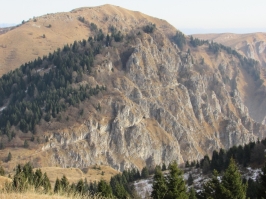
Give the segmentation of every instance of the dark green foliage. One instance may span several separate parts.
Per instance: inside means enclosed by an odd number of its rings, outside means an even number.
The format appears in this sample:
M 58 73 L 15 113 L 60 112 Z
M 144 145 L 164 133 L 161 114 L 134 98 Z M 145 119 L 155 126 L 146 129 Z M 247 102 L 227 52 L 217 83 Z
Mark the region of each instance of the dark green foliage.
M 192 186 L 189 190 L 189 199 L 197 199 L 195 190 Z
M 84 194 L 86 190 L 85 191 L 85 186 L 83 181 L 84 180 L 80 179 L 77 184 L 76 186 L 76 190 L 75 188 L 76 192 L 77 192 L 81 194 Z M 60 182 L 61 187 L 62 187 L 62 183 Z
M 69 187 L 69 182 L 65 175 L 63 175 L 63 177 L 61 179 L 60 184 L 62 189 L 66 191 L 68 191 Z
M 224 175 L 223 174 L 222 182 L 221 182 L 223 190 L 224 198 L 233 199 L 243 199 L 247 196 L 246 195 L 247 184 L 243 184 L 241 177 L 241 175 L 234 160 L 231 158 L 229 166 L 226 171 Z
M 26 148 L 29 148 L 29 145 L 27 140 L 25 140 L 23 145 L 25 149 Z
M 200 46 L 204 44 L 208 44 L 209 42 L 206 40 L 201 40 L 197 38 L 193 38 L 193 36 L 190 36 L 190 44 L 194 47 Z
M 1 166 L 0 167 L 0 176 L 4 176 L 5 174 L 4 168 Z
M 210 160 L 208 156 L 206 154 L 203 159 L 200 161 L 200 165 L 202 169 L 203 174 L 207 174 L 210 170 Z
M 187 182 L 190 187 L 192 185 L 194 180 L 191 173 L 190 172 L 188 178 Z
M 246 196 L 246 198 L 253 199 L 261 198 L 257 196 L 260 196 L 258 195 L 259 183 L 255 181 L 250 178 L 247 182 L 248 184 Z M 246 183 L 246 181 L 244 178 L 243 182 Z M 265 198 L 265 195 L 264 196 Z
M 259 183 L 258 190 L 258 198 L 266 198 L 266 164 L 265 162 L 263 169 L 262 167 L 262 172 L 259 177 L 258 182 Z
M 101 193 L 102 196 L 107 197 L 113 196 L 112 195 L 112 190 L 110 186 L 106 181 L 102 180 L 98 183 L 98 192 Z
M 210 180 L 204 185 L 203 190 L 199 195 L 199 198 L 214 198 L 225 199 L 223 198 L 232 199 L 245 199 L 246 197 L 247 184 L 242 183 L 241 175 L 236 165 L 235 161 L 231 158 L 230 163 L 223 176 L 221 182 L 220 181 L 218 175 L 218 171 L 214 170 L 212 179 Z
M 37 169 L 35 173 L 34 172 L 32 167 L 30 163 L 28 163 L 23 166 L 19 165 L 16 168 L 16 172 L 13 178 L 12 185 L 13 190 L 15 190 L 21 192 L 28 190 L 28 188 L 33 187 L 37 190 L 41 189 L 42 190 L 46 193 L 48 193 L 51 189 L 51 185 L 49 180 L 45 172 L 43 175 L 40 169 Z
M 85 18 L 80 16 L 79 15 L 78 19 L 80 22 L 85 23 Z
M 9 151 L 6 161 L 7 162 L 11 161 L 12 157 L 12 155 Z
M 168 189 L 166 195 L 165 193 L 165 198 L 168 199 L 186 199 L 188 198 L 188 194 L 186 192 L 186 185 L 183 179 L 183 174 L 181 170 L 178 167 L 176 162 L 175 162 L 171 164 L 169 168 L 170 170 L 168 175 L 167 176 L 167 187 Z
M 54 188 L 54 193 L 60 193 L 61 191 L 61 183 L 59 179 L 57 177 Z
M 114 38 L 115 42 L 119 42 L 123 41 L 124 36 L 123 35 L 119 30 L 117 33 L 112 33 L 112 37 Z
M 181 50 L 183 50 L 183 46 L 186 44 L 186 40 L 185 35 L 181 32 L 177 32 L 175 36 L 173 38 L 174 41 L 180 49 Z
M 231 147 L 229 150 L 225 151 L 224 149 L 220 149 L 218 154 L 217 150 L 213 151 L 211 162 L 207 156 L 206 156 L 201 160 L 200 161 L 200 166 L 205 174 L 209 172 L 210 171 L 216 170 L 220 172 L 224 171 L 228 166 L 231 158 L 234 158 L 237 163 L 245 167 L 249 164 L 254 164 L 261 165 L 265 158 L 264 156 L 264 152 L 266 141 L 265 142 L 266 138 L 260 142 L 254 143 L 256 142 L 251 142 L 243 147 L 241 146 L 236 147 L 236 146 Z
M 90 25 L 90 29 L 93 31 L 97 31 L 98 28 L 96 24 L 92 23 Z
M 143 31 L 146 33 L 153 33 L 156 29 L 156 25 L 154 24 L 149 24 L 143 27 Z
M 164 197 L 166 193 L 168 188 L 167 187 L 166 180 L 164 176 L 163 175 L 162 171 L 160 169 L 156 169 L 155 172 L 155 174 L 153 178 L 153 187 L 152 185 L 153 190 L 151 194 L 151 197 L 155 199 L 159 199 L 164 198 Z
M 41 119 L 45 119 L 48 122 L 56 118 L 59 113 L 66 110 L 70 106 L 74 106 L 85 100 L 89 99 L 93 95 L 97 95 L 102 90 L 106 90 L 105 86 L 93 88 L 88 85 L 86 86 L 81 86 L 77 89 L 74 89 L 71 84 L 81 82 L 84 74 L 89 75 L 92 67 L 93 66 L 94 56 L 100 52 L 102 47 L 105 43 L 105 37 L 100 29 L 98 36 L 99 42 L 93 43 L 93 46 L 88 44 L 86 40 L 78 42 L 76 41 L 71 45 L 64 46 L 63 51 L 59 49 L 52 54 L 50 52 L 49 56 L 44 56 L 44 59 L 39 58 L 23 65 L 19 68 L 2 76 L 0 79 L 0 92 L 1 100 L 4 101 L 10 100 L 8 107 L 0 113 L 0 129 L 2 133 L 7 135 L 10 141 L 13 137 L 12 131 L 10 133 L 11 126 L 19 127 L 21 131 L 26 132 L 30 131 L 34 132 L 35 126 L 39 123 Z M 38 71 L 43 71 L 46 70 L 42 76 Z M 73 76 L 73 72 L 78 75 Z
M 165 163 L 163 163 L 162 167 L 162 171 L 168 170 L 167 169 Z
M 149 174 L 148 168 L 146 167 L 144 167 L 141 172 L 141 177 L 145 179 L 148 178 Z
M 222 189 L 220 183 L 220 181 L 218 177 L 218 172 L 215 170 L 214 169 L 212 177 L 208 182 L 204 184 L 203 189 L 203 191 L 199 193 L 198 198 L 203 199 L 207 199 L 205 198 L 212 199 L 223 199 L 222 193 Z

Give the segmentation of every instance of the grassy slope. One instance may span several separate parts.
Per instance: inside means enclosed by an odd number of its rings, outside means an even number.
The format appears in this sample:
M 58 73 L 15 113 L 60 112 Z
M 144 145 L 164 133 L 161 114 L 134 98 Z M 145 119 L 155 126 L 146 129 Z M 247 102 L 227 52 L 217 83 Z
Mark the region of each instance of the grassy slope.
M 32 19 L 20 26 L 4 34 L 0 35 L 0 76 L 9 71 L 18 67 L 24 63 L 30 61 L 54 51 L 68 43 L 72 43 L 77 40 L 87 39 L 91 34 L 90 28 L 78 20 L 78 17 L 82 16 L 90 23 L 94 23 L 103 30 L 104 34 L 108 32 L 108 28 L 112 25 L 123 32 L 127 32 L 136 26 L 142 26 L 148 23 L 155 23 L 157 27 L 165 31 L 166 34 L 175 34 L 175 28 L 163 20 L 151 17 L 141 13 L 127 10 L 117 6 L 105 5 L 91 8 L 82 8 L 76 9 L 70 12 L 63 13 L 49 14 L 36 18 L 36 22 Z M 42 38 L 44 34 L 46 38 Z

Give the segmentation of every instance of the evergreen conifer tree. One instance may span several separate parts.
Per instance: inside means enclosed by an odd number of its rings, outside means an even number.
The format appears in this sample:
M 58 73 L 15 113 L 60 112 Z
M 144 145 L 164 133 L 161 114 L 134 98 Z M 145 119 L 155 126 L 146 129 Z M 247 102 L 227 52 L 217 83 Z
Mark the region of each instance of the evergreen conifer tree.
M 62 190 L 65 192 L 66 191 L 67 193 L 69 186 L 69 182 L 65 175 L 62 176 L 64 177 L 62 177 L 60 182 Z
M 210 180 L 204 185 L 202 193 L 199 194 L 199 198 L 220 199 L 245 199 L 246 197 L 247 184 L 242 183 L 241 175 L 234 160 L 231 157 L 229 165 L 224 174 L 221 181 L 216 170 L 213 171 L 213 176 L 211 180 Z
M 0 168 L 0 175 L 3 176 L 5 175 L 5 172 L 3 167 L 1 165 Z
M 189 190 L 189 199 L 197 199 L 195 190 L 192 186 Z
M 193 177 L 191 173 L 190 172 L 188 178 L 187 182 L 190 187 L 193 183 Z
M 265 164 L 263 168 L 258 181 L 259 181 L 258 194 L 258 198 L 266 198 L 266 161 Z
M 231 157 L 230 162 L 228 167 L 226 170 L 221 182 L 224 198 L 231 199 L 242 199 L 246 198 L 246 196 L 247 184 L 244 184 L 242 181 L 241 175 L 234 160 Z
M 9 151 L 7 158 L 7 162 L 11 161 L 12 157 L 12 155 Z
M 149 172 L 147 168 L 148 167 L 144 167 L 141 172 L 141 177 L 145 179 L 148 178 L 149 174 Z
M 170 165 L 169 166 L 170 171 L 167 177 L 167 184 L 168 190 L 165 196 L 166 199 L 188 199 L 188 195 L 186 192 L 186 185 L 183 179 L 183 174 L 181 170 L 178 167 L 176 162 L 175 162 Z
M 112 195 L 112 190 L 110 186 L 106 181 L 102 180 L 98 183 L 98 192 L 100 192 L 102 196 L 107 197 L 113 196 Z
M 43 183 L 42 183 L 44 190 L 45 193 L 49 192 L 51 189 L 51 184 L 49 179 L 46 173 L 44 173 L 43 178 Z
M 199 193 L 198 198 L 203 199 L 207 199 L 205 198 L 212 199 L 224 199 L 222 195 L 222 190 L 219 175 L 218 177 L 218 173 L 215 169 L 213 172 L 212 178 L 207 182 L 203 185 L 203 191 Z
M 61 184 L 59 179 L 57 178 L 55 183 L 54 190 L 55 193 L 60 193 L 61 191 Z
M 165 195 L 167 191 L 166 181 L 161 170 L 157 168 L 155 171 L 154 177 L 153 180 L 153 187 L 152 185 L 153 190 L 151 194 L 151 197 L 155 199 L 160 199 L 164 198 Z

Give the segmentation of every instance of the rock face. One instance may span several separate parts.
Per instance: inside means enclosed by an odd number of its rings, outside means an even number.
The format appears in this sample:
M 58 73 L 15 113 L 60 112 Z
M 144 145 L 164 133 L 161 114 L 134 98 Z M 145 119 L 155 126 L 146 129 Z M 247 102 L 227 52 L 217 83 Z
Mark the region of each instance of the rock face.
M 188 45 L 182 51 L 161 31 L 157 30 L 154 34 L 148 34 L 144 33 L 134 38 L 132 42 L 125 47 L 107 47 L 94 68 L 94 81 L 101 85 L 107 85 L 107 91 L 97 100 L 101 107 L 100 111 L 93 110 L 90 117 L 84 123 L 72 128 L 57 130 L 47 133 L 49 140 L 41 150 L 50 152 L 50 159 L 52 163 L 65 167 L 69 166 L 76 167 L 85 167 L 92 164 L 107 164 L 121 171 L 130 167 L 136 167 L 140 169 L 145 165 L 152 166 L 177 160 L 179 164 L 187 160 L 193 160 L 201 158 L 207 153 L 212 153 L 213 149 L 226 148 L 256 140 L 265 136 L 265 126 L 255 122 L 250 118 L 248 110 L 243 101 L 236 85 L 241 83 L 241 79 L 245 70 L 236 57 L 230 56 L 223 52 L 217 56 L 208 51 L 208 47 L 192 48 L 191 52 L 187 53 Z M 130 49 L 129 56 L 123 59 L 126 50 Z M 202 63 L 203 57 L 206 62 Z M 122 60 L 126 60 L 123 64 Z

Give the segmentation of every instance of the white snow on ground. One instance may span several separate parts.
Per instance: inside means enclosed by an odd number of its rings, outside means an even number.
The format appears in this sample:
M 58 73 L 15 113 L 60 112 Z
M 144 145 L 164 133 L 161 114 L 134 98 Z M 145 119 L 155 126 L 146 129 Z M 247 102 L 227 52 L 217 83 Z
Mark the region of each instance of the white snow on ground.
M 259 176 L 261 172 L 261 169 L 253 169 L 250 167 L 245 168 L 247 169 L 247 172 L 245 172 L 244 176 L 246 179 L 250 179 L 250 178 L 255 181 Z
M 195 168 L 193 169 L 185 169 L 184 171 L 184 175 L 183 177 L 185 181 L 187 181 L 190 173 L 192 174 L 193 180 L 193 186 L 196 192 L 200 192 L 201 191 L 204 184 L 205 183 L 210 179 L 211 175 L 203 175 L 201 169 L 197 169 Z M 136 181 L 134 182 L 134 186 L 136 190 L 136 192 L 142 197 L 140 198 L 145 198 L 145 196 L 150 195 L 151 195 L 152 189 L 153 177 L 148 178 L 150 179 L 145 179 Z M 252 178 L 250 179 L 256 180 L 259 176 L 261 172 L 261 169 L 253 169 L 249 167 L 246 168 L 241 171 L 243 177 L 247 179 Z M 218 176 L 218 177 L 220 181 L 222 180 L 221 176 Z M 167 176 L 167 172 L 163 174 Z
M 6 110 L 6 106 L 0 108 L 0 112 L 4 110 L 5 108 Z
M 39 69 L 38 68 L 37 72 L 43 71 L 45 69 L 43 68 Z
M 134 182 L 134 186 L 136 190 L 136 191 L 139 195 L 140 196 L 144 199 L 146 197 L 144 196 L 151 195 L 152 189 L 152 183 L 153 179 L 151 178 L 147 179 L 145 179 L 136 181 Z

